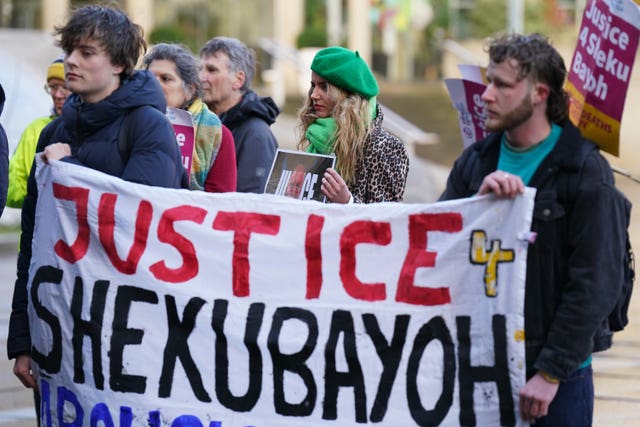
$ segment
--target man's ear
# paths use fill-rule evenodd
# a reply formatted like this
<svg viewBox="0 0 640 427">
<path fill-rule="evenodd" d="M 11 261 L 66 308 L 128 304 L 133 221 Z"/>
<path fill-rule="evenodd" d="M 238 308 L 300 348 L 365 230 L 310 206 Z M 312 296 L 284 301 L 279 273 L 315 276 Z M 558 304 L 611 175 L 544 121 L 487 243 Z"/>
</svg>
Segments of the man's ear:
<svg viewBox="0 0 640 427">
<path fill-rule="evenodd" d="M 246 75 L 244 71 L 239 71 L 235 73 L 235 77 L 232 86 L 233 90 L 238 90 L 244 85 L 246 77 Z"/>
<path fill-rule="evenodd" d="M 115 75 L 121 75 L 123 72 L 125 68 L 125 66 L 123 65 L 113 65 L 112 63 L 112 68 L 114 76 Z"/>
<path fill-rule="evenodd" d="M 548 85 L 539 82 L 534 84 L 534 89 L 532 92 L 533 99 L 532 100 L 533 104 L 546 103 L 550 93 L 550 89 Z"/>
</svg>

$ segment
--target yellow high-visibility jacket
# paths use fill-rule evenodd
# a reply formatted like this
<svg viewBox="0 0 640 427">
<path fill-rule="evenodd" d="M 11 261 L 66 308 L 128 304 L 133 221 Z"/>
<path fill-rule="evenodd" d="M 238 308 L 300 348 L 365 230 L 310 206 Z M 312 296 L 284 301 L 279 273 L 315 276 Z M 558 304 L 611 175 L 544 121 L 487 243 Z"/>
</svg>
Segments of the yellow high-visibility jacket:
<svg viewBox="0 0 640 427">
<path fill-rule="evenodd" d="M 27 182 L 33 162 L 37 144 L 40 134 L 44 127 L 56 117 L 52 115 L 38 118 L 31 122 L 25 129 L 22 134 L 19 142 L 10 160 L 9 167 L 9 182 L 6 207 L 21 208 L 26 192 Z"/>
</svg>

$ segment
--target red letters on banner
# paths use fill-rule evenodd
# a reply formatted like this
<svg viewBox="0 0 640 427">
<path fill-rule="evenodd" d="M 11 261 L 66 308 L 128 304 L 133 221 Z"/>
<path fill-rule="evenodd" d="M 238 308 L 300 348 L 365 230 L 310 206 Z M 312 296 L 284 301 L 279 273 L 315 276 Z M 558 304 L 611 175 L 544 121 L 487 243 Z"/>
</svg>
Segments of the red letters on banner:
<svg viewBox="0 0 640 427">
<path fill-rule="evenodd" d="M 53 194 L 56 198 L 75 202 L 76 208 L 76 216 L 78 227 L 78 235 L 75 241 L 70 245 L 61 240 L 56 243 L 54 247 L 55 253 L 67 262 L 74 263 L 81 259 L 87 252 L 89 244 L 89 236 L 90 232 L 87 215 L 88 205 L 89 189 L 74 187 L 68 187 L 53 183 Z"/>
<path fill-rule="evenodd" d="M 114 267 L 123 274 L 134 274 L 137 268 L 138 263 L 146 247 L 149 230 L 152 218 L 152 207 L 150 202 L 142 200 L 139 205 L 136 217 L 134 240 L 127 256 L 126 260 L 122 260 L 117 252 L 114 233 L 115 229 L 115 205 L 117 198 L 117 194 L 106 193 L 101 196 L 98 210 L 99 234 L 100 241 L 106 253 Z"/>
<path fill-rule="evenodd" d="M 423 287 L 415 287 L 414 282 L 416 269 L 420 267 L 434 267 L 437 253 L 427 250 L 427 236 L 429 231 L 452 232 L 462 231 L 462 216 L 458 213 L 444 213 L 440 214 L 427 214 L 409 215 L 409 248 L 401 272 L 396 295 L 396 301 L 419 305 L 439 305 L 451 303 L 448 287 L 433 288 Z"/>
<path fill-rule="evenodd" d="M 275 235 L 278 233 L 280 225 L 280 217 L 273 215 L 269 215 L 246 212 L 224 212 L 222 211 L 217 214 L 212 227 L 217 230 L 230 231 L 234 231 L 234 249 L 232 263 L 233 287 L 233 295 L 240 297 L 249 296 L 249 273 L 250 269 L 249 256 L 249 241 L 252 233 L 257 233 Z"/>
<path fill-rule="evenodd" d="M 385 283 L 376 283 L 366 284 L 361 282 L 356 275 L 356 246 L 360 243 L 374 243 L 380 245 L 388 245 L 391 241 L 391 229 L 389 223 L 385 223 L 369 221 L 355 221 L 344 228 L 340 241 L 340 276 L 344 287 L 348 294 L 354 298 L 369 301 L 376 301 L 386 299 Z"/>
<path fill-rule="evenodd" d="M 452 233 L 462 231 L 462 218 L 460 214 L 451 212 L 438 214 L 418 214 L 409 216 L 409 245 L 397 284 L 396 301 L 416 305 L 447 305 L 451 300 L 448 287 L 424 287 L 414 285 L 415 275 L 418 268 L 435 267 L 437 252 L 427 250 L 428 232 L 433 231 Z M 233 296 L 245 297 L 250 295 L 250 272 L 249 243 L 252 234 L 276 235 L 280 232 L 281 216 L 251 212 L 232 212 L 218 211 L 213 221 L 212 229 L 233 232 L 232 281 Z M 367 301 L 386 300 L 386 283 L 363 283 L 356 275 L 357 258 L 356 247 L 362 243 L 386 246 L 392 242 L 391 226 L 388 222 L 355 221 L 344 227 L 340 240 L 340 277 L 345 291 L 354 298 Z M 189 221 L 202 225 L 207 215 L 207 210 L 194 206 L 183 205 L 168 209 L 161 214 L 157 231 L 158 240 L 176 248 L 182 259 L 182 264 L 176 268 L 170 268 L 162 259 L 149 266 L 150 272 L 159 280 L 170 283 L 183 283 L 195 277 L 200 269 L 195 246 L 189 239 L 175 230 L 174 224 L 179 221 Z M 137 209 L 133 241 L 125 260 L 121 258 L 117 250 L 115 230 L 116 224 L 115 207 L 118 195 L 104 192 L 100 199 L 97 215 L 99 240 L 114 268 L 124 274 L 134 274 L 146 248 L 153 215 L 153 207 L 147 200 L 141 200 Z M 53 183 L 54 198 L 75 202 L 78 234 L 71 246 L 61 239 L 55 243 L 54 250 L 59 257 L 70 263 L 78 262 L 87 254 L 91 234 L 88 221 L 89 189 L 77 187 L 69 187 Z M 308 218 L 305 239 L 305 255 L 307 262 L 307 299 L 319 298 L 323 281 L 321 236 L 325 218 L 311 213 Z"/>
<path fill-rule="evenodd" d="M 194 244 L 176 231 L 173 225 L 176 221 L 191 221 L 201 225 L 204 220 L 208 211 L 204 209 L 192 206 L 179 206 L 174 208 L 169 209 L 163 213 L 158 226 L 158 238 L 161 242 L 170 244 L 176 248 L 182 257 L 184 262 L 179 268 L 173 269 L 167 267 L 164 261 L 160 261 L 150 266 L 150 270 L 157 279 L 173 283 L 185 282 L 195 277 L 199 269 Z"/>
<path fill-rule="evenodd" d="M 319 298 L 320 291 L 322 283 L 322 264 L 321 241 L 321 234 L 324 223 L 324 217 L 313 214 L 308 217 L 305 244 L 305 254 L 307 261 L 307 286 L 306 299 L 313 299 Z"/>
</svg>

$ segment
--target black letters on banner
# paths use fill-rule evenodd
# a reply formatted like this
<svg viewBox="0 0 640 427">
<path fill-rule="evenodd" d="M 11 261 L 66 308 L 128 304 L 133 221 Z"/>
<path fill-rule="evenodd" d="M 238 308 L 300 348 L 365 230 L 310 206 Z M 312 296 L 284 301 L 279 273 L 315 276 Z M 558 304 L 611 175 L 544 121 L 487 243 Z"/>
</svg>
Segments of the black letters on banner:
<svg viewBox="0 0 640 427">
<path fill-rule="evenodd" d="M 455 348 L 450 332 L 442 316 L 436 316 L 423 325 L 416 336 L 408 362 L 406 382 L 408 404 L 412 418 L 419 426 L 437 426 L 443 421 L 452 405 L 455 379 Z M 421 403 L 417 380 L 422 356 L 428 344 L 435 339 L 441 342 L 443 353 L 443 363 L 444 369 L 442 375 L 443 381 L 442 392 L 433 410 L 426 410 Z"/>
<path fill-rule="evenodd" d="M 90 316 L 89 320 L 82 320 L 82 309 L 84 290 L 82 277 L 76 277 L 70 311 L 74 322 L 72 343 L 74 354 L 74 382 L 82 384 L 85 382 L 83 351 L 83 340 L 84 336 L 90 337 L 91 345 L 93 374 L 95 387 L 101 391 L 104 387 L 104 376 L 102 370 L 101 347 L 101 334 L 107 293 L 109 286 L 109 281 L 101 280 L 96 281 L 93 288 L 93 293 L 90 308 Z"/>
<path fill-rule="evenodd" d="M 43 266 L 38 268 L 33 280 L 30 292 L 31 300 L 36 313 L 39 318 L 48 324 L 52 334 L 52 348 L 48 355 L 45 355 L 32 345 L 31 353 L 33 360 L 38 363 L 39 367 L 50 374 L 58 373 L 61 369 L 62 347 L 62 340 L 61 327 L 58 318 L 45 307 L 40 301 L 38 295 L 38 290 L 43 283 L 49 283 L 59 285 L 62 281 L 63 275 L 63 271 L 51 266 Z"/>
<path fill-rule="evenodd" d="M 461 426 L 476 426 L 475 402 L 474 389 L 476 383 L 495 383 L 499 400 L 500 422 L 501 427 L 513 427 L 517 423 L 508 362 L 506 316 L 502 314 L 493 314 L 492 322 L 494 365 L 471 365 L 471 316 L 456 316 L 458 355 L 449 328 L 441 316 L 433 317 L 418 330 L 407 360 L 406 393 L 409 413 L 418 426 L 439 426 L 452 408 L 456 377 L 456 361 L 459 368 L 458 376 L 460 409 L 459 420 Z M 273 365 L 273 399 L 275 413 L 284 416 L 301 418 L 313 415 L 318 397 L 318 384 L 308 361 L 318 346 L 319 332 L 318 320 L 312 311 L 297 307 L 277 307 L 274 313 L 267 340 L 267 346 Z M 336 310 L 332 313 L 324 355 L 324 398 L 322 402 L 322 419 L 338 420 L 338 396 L 342 388 L 353 388 L 355 423 L 367 423 L 367 400 L 364 373 L 359 359 L 353 314 L 346 310 Z M 254 408 L 261 396 L 263 377 L 263 360 L 258 338 L 264 319 L 265 303 L 252 303 L 247 312 L 244 341 L 248 357 L 248 386 L 245 394 L 236 396 L 231 393 L 229 369 L 229 347 L 224 327 L 229 311 L 229 300 L 219 299 L 213 302 L 211 326 L 215 334 L 215 392 L 219 403 L 231 411 L 248 412 Z M 163 398 L 171 397 L 176 361 L 180 360 L 195 396 L 201 402 L 212 402 L 187 341 L 195 329 L 197 317 L 206 301 L 198 297 L 191 297 L 180 316 L 174 295 L 165 295 L 168 334 L 164 352 L 158 395 Z M 109 280 L 98 280 L 94 283 L 88 318 L 83 318 L 84 284 L 81 277 L 76 277 L 69 309 L 73 322 L 72 342 L 74 370 L 73 382 L 79 384 L 85 384 L 83 344 L 85 338 L 90 338 L 92 369 L 95 386 L 98 390 L 104 390 L 104 374 L 102 370 L 102 334 Z M 124 346 L 141 344 L 145 331 L 127 327 L 133 302 L 159 304 L 158 294 L 153 291 L 123 284 L 116 291 L 109 357 L 110 386 L 113 391 L 145 394 L 147 378 L 124 370 Z M 368 422 L 379 423 L 384 420 L 402 359 L 411 315 L 396 315 L 392 336 L 386 337 L 375 314 L 366 312 L 362 317 L 364 328 L 375 349 L 382 367 Z M 62 356 L 62 337 L 60 321 L 39 299 L 39 291 L 42 284 L 61 285 L 64 272 L 52 266 L 42 266 L 37 269 L 30 290 L 30 296 L 36 314 L 51 330 L 52 348 L 46 355 L 33 346 L 32 357 L 44 372 L 54 374 L 60 372 Z M 421 395 L 435 392 L 418 386 L 422 364 L 423 356 L 432 341 L 438 341 L 442 348 L 443 371 L 432 374 L 442 377 L 442 388 L 434 407 L 430 409 L 423 407 Z M 290 320 L 306 325 L 306 336 L 300 348 L 292 353 L 283 353 L 279 339 Z M 306 395 L 294 402 L 287 400 L 286 375 L 298 376 L 307 390 Z M 346 371 L 337 371 L 338 350 L 346 362 Z M 42 409 L 49 413 L 48 391 Z M 297 331 L 305 328 L 296 325 Z M 342 340 L 342 349 L 337 348 Z"/>
<path fill-rule="evenodd" d="M 410 317 L 409 315 L 397 315 L 393 334 L 390 345 L 380 330 L 376 317 L 372 314 L 362 314 L 363 322 L 367 332 L 375 346 L 378 356 L 382 362 L 383 368 L 373 406 L 371 410 L 370 419 L 373 423 L 382 421 L 386 413 L 390 396 L 402 356 L 402 352 L 405 343 Z"/>
<path fill-rule="evenodd" d="M 215 388 L 217 397 L 220 403 L 229 409 L 239 412 L 248 412 L 253 408 L 259 399 L 262 388 L 262 374 L 263 368 L 261 351 L 257 343 L 257 338 L 262 324 L 265 307 L 263 303 L 254 303 L 250 305 L 245 332 L 244 343 L 248 350 L 249 362 L 249 383 L 247 393 L 243 396 L 233 396 L 229 387 L 229 363 L 227 339 L 224 333 L 224 324 L 228 310 L 228 301 L 220 299 L 215 301 L 214 305 L 211 325 L 216 334 L 215 355 Z"/>
<path fill-rule="evenodd" d="M 211 402 L 211 398 L 204 387 L 200 373 L 190 353 L 187 341 L 195 326 L 195 319 L 202 306 L 206 303 L 203 299 L 196 297 L 191 298 L 184 310 L 182 322 L 180 320 L 177 311 L 175 297 L 166 294 L 165 298 L 169 333 L 165 347 L 162 371 L 159 383 L 159 397 L 170 397 L 176 358 L 179 358 L 185 371 L 188 380 L 197 399 L 204 402 Z"/>
<path fill-rule="evenodd" d="M 354 391 L 355 415 L 356 422 L 365 423 L 367 419 L 366 415 L 366 393 L 362 368 L 358 359 L 353 318 L 350 312 L 343 310 L 337 310 L 333 312 L 328 339 L 325 350 L 325 397 L 323 403 L 323 419 L 333 420 L 337 418 L 337 400 L 340 387 L 353 387 Z M 343 337 L 343 348 L 348 368 L 348 372 L 336 372 L 336 349 L 341 333 Z"/>
<path fill-rule="evenodd" d="M 312 312 L 304 309 L 293 307 L 280 307 L 275 311 L 268 339 L 268 346 L 273 364 L 274 398 L 274 404 L 276 413 L 283 415 L 302 417 L 311 415 L 314 409 L 317 396 L 317 388 L 312 372 L 305 363 L 316 347 L 319 334 L 319 330 L 317 320 Z M 307 338 L 300 351 L 290 354 L 283 354 L 280 350 L 278 343 L 280 334 L 284 323 L 292 319 L 299 320 L 307 325 L 308 331 Z M 285 372 L 291 372 L 297 374 L 302 380 L 307 390 L 306 396 L 298 404 L 287 402 L 285 397 L 284 376 Z"/>
<path fill-rule="evenodd" d="M 506 320 L 505 316 L 495 314 L 492 320 L 492 326 L 494 341 L 494 348 L 495 366 L 471 366 L 470 316 L 461 316 L 456 318 L 459 347 L 458 352 L 459 356 L 460 412 L 460 424 L 464 426 L 476 426 L 473 396 L 474 382 L 495 382 L 498 390 L 501 426 L 515 426 L 514 404 L 512 396 L 507 353 Z"/>
<path fill-rule="evenodd" d="M 127 328 L 128 319 L 132 302 L 136 301 L 154 304 L 158 304 L 158 297 L 156 293 L 152 291 L 131 286 L 119 286 L 117 292 L 115 301 L 110 350 L 110 386 L 112 390 L 117 391 L 138 393 L 143 394 L 146 389 L 146 377 L 127 374 L 123 374 L 123 353 L 125 345 L 141 344 L 144 331 L 139 329 Z"/>
</svg>

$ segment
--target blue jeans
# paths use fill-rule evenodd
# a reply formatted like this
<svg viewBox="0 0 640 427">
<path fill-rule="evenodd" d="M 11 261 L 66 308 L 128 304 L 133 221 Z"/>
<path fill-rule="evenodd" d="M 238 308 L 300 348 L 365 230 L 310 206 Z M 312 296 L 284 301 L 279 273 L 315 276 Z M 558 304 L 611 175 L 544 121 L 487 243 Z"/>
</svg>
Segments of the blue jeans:
<svg viewBox="0 0 640 427">
<path fill-rule="evenodd" d="M 591 427 L 593 418 L 594 393 L 592 368 L 590 364 L 589 366 L 579 369 L 574 373 L 565 381 L 561 382 L 556 395 L 551 403 L 548 411 L 548 415 L 537 420 L 534 425 L 536 427 Z"/>
</svg>

